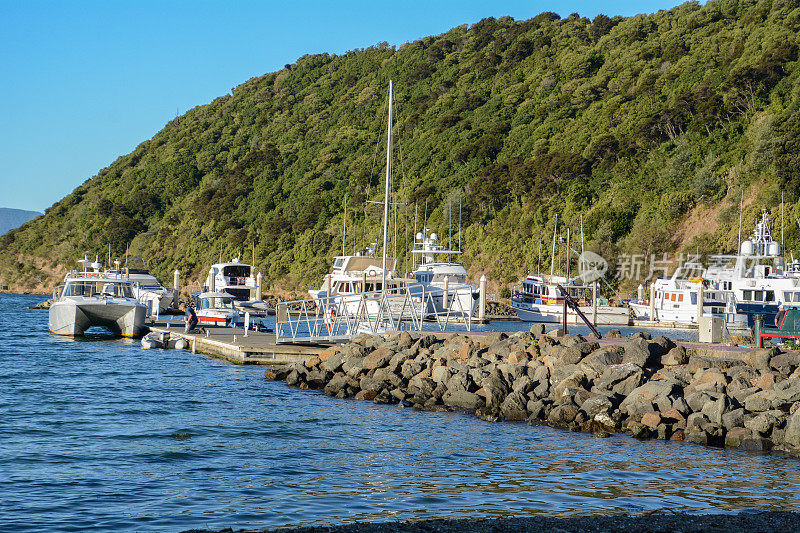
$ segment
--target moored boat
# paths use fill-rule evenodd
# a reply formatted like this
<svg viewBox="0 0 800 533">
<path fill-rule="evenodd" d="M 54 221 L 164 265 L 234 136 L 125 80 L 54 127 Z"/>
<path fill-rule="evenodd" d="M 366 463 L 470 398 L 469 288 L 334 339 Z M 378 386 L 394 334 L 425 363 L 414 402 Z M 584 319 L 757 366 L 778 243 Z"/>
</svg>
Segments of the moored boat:
<svg viewBox="0 0 800 533">
<path fill-rule="evenodd" d="M 134 282 L 119 275 L 100 272 L 98 267 L 93 272 L 86 269 L 88 260 L 82 260 L 84 267 L 83 272 L 73 271 L 67 274 L 64 285 L 57 288 L 54 292 L 54 301 L 49 310 L 49 329 L 53 334 L 77 336 L 83 335 L 87 329 L 96 326 L 102 327 L 114 334 L 126 337 L 139 337 L 145 333 L 146 306 L 136 299 Z"/>
</svg>

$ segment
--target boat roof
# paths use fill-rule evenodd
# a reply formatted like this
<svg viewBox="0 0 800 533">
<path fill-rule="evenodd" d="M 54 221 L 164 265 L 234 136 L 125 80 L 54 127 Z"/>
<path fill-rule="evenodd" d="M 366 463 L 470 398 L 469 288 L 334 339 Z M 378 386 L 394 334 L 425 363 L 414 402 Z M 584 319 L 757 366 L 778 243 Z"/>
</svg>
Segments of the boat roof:
<svg viewBox="0 0 800 533">
<path fill-rule="evenodd" d="M 367 270 L 370 268 L 382 268 L 383 262 L 383 257 L 359 256 L 337 256 L 336 259 L 342 259 L 346 260 L 345 267 L 345 271 L 362 271 Z M 386 271 L 394 270 L 396 262 L 394 258 L 386 258 Z"/>
<path fill-rule="evenodd" d="M 235 298 L 235 296 L 229 293 L 217 291 L 218 292 L 203 292 L 198 295 L 199 298 L 224 298 L 226 297 L 231 298 Z"/>
</svg>

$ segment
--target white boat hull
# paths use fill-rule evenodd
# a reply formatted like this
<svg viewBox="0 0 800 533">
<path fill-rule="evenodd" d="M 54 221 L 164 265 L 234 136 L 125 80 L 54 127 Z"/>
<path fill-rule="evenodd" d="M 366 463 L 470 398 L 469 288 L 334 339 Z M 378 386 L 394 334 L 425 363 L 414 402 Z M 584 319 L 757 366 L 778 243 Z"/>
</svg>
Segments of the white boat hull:
<svg viewBox="0 0 800 533">
<path fill-rule="evenodd" d="M 557 305 L 534 304 L 529 306 L 513 305 L 520 320 L 528 322 L 561 323 L 563 316 L 563 306 Z M 597 306 L 597 325 L 604 325 L 625 326 L 629 325 L 630 319 L 629 309 L 623 307 Z M 574 310 L 567 309 L 567 324 L 581 325 L 583 322 Z M 593 317 L 593 308 L 589 306 L 580 306 L 580 311 L 591 321 Z"/>
<path fill-rule="evenodd" d="M 145 322 L 146 308 L 143 304 L 128 302 L 117 302 L 111 300 L 92 298 L 86 298 L 81 301 L 76 299 L 59 301 L 52 304 L 49 311 L 49 328 L 52 333 L 62 335 L 79 336 L 84 334 L 89 327 L 98 326 L 103 327 L 115 334 L 127 337 L 139 337 L 145 333 Z"/>
</svg>

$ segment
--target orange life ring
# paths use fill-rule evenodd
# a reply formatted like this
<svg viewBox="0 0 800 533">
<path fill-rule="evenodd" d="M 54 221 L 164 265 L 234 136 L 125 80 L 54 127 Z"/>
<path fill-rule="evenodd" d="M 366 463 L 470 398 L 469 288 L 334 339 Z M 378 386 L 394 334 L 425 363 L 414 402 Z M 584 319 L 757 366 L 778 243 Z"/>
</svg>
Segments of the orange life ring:
<svg viewBox="0 0 800 533">
<path fill-rule="evenodd" d="M 243 277 L 239 277 L 238 276 L 237 281 L 239 285 L 244 285 L 245 283 L 245 278 Z"/>
<path fill-rule="evenodd" d="M 336 314 L 334 309 L 330 309 L 330 320 L 328 323 L 326 320 L 326 326 L 329 334 L 332 334 L 333 329 L 333 325 L 335 321 Z"/>
<path fill-rule="evenodd" d="M 367 272 L 367 276 L 369 277 L 373 277 L 377 276 L 377 272 L 375 269 L 371 269 Z"/>
</svg>

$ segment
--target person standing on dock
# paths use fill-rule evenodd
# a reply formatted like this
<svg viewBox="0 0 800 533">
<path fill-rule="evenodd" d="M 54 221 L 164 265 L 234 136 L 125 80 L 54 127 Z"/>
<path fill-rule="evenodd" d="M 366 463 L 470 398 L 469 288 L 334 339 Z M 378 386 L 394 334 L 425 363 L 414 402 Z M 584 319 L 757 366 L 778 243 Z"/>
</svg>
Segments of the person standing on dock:
<svg viewBox="0 0 800 533">
<path fill-rule="evenodd" d="M 196 314 L 193 308 L 188 306 L 184 303 L 180 303 L 180 310 L 184 311 L 185 317 L 185 333 L 191 333 L 197 327 L 198 321 Z"/>
</svg>

